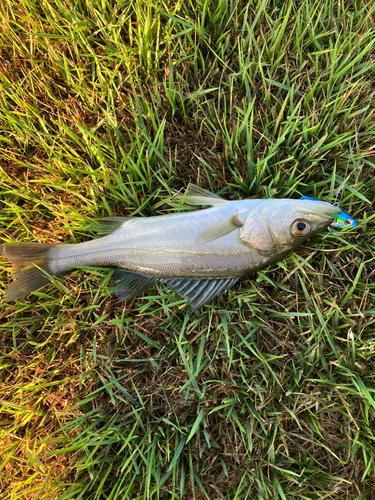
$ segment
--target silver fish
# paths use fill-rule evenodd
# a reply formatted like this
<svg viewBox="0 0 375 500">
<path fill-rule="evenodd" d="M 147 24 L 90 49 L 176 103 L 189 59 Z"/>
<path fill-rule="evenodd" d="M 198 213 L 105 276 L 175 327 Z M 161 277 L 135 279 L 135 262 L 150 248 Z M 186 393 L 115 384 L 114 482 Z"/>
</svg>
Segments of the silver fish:
<svg viewBox="0 0 375 500">
<path fill-rule="evenodd" d="M 164 283 L 177 292 L 180 297 L 187 297 L 194 311 L 229 289 L 241 277 L 261 269 L 279 260 L 310 237 L 325 229 L 333 222 L 334 216 L 341 212 L 340 208 L 321 201 L 286 199 L 258 199 L 229 201 L 196 186 L 191 186 L 181 198 L 182 202 L 192 205 L 213 207 L 201 210 L 150 217 L 112 217 L 99 220 L 96 230 L 103 237 L 79 244 L 47 244 L 11 242 L 0 245 L 0 253 L 13 263 L 16 271 L 14 280 L 5 292 L 4 301 L 19 299 L 49 283 L 48 275 L 58 277 L 78 266 L 105 266 L 117 268 L 113 274 L 114 292 L 122 299 L 127 299 L 159 282 Z"/>
</svg>

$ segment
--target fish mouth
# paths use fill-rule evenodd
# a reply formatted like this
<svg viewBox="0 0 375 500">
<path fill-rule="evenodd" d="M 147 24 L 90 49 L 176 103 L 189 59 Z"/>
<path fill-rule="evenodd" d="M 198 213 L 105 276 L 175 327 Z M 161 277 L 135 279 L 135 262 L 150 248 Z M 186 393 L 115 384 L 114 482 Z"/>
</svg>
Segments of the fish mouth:
<svg viewBox="0 0 375 500">
<path fill-rule="evenodd" d="M 314 215 L 324 220 L 328 220 L 332 219 L 336 215 L 341 214 L 341 209 L 337 206 L 335 206 L 327 202 L 319 201 L 301 200 L 302 204 L 298 203 L 295 208 L 298 213 L 310 215 Z"/>
</svg>

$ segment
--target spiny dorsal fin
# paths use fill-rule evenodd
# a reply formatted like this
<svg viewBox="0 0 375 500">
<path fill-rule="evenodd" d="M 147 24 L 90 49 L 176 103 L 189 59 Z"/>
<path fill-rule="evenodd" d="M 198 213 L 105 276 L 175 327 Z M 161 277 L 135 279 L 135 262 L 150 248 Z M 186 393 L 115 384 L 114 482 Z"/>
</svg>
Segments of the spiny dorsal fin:
<svg viewBox="0 0 375 500">
<path fill-rule="evenodd" d="M 212 192 L 201 187 L 191 183 L 188 187 L 185 193 L 185 195 L 192 196 L 202 196 L 217 199 L 224 201 L 226 201 L 218 195 Z"/>
<path fill-rule="evenodd" d="M 228 201 L 213 193 L 207 190 L 193 184 L 190 184 L 183 195 L 178 195 L 178 199 L 183 203 L 200 206 L 204 205 L 211 206 L 219 206 L 229 202 Z"/>
</svg>

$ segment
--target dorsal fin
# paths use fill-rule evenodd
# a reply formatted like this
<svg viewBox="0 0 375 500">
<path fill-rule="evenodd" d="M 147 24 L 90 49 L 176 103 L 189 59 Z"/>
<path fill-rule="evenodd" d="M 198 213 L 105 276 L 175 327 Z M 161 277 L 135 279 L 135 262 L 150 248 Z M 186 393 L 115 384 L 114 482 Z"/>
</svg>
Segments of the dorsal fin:
<svg viewBox="0 0 375 500">
<path fill-rule="evenodd" d="M 218 199 L 224 201 L 226 201 L 218 195 L 212 192 L 201 187 L 191 183 L 186 190 L 185 195 L 192 196 L 201 196 Z"/>
<path fill-rule="evenodd" d="M 111 217 L 107 217 L 96 219 L 94 219 L 87 229 L 91 231 L 95 232 L 99 235 L 106 235 L 111 233 L 117 229 L 125 223 L 135 219 L 136 218 L 132 216 L 122 217 L 115 216 Z"/>
<path fill-rule="evenodd" d="M 178 197 L 182 203 L 185 203 L 191 205 L 195 205 L 200 206 L 204 205 L 211 206 L 219 206 L 229 202 L 228 201 L 213 193 L 207 190 L 193 184 L 190 184 L 183 195 L 178 195 Z"/>
</svg>

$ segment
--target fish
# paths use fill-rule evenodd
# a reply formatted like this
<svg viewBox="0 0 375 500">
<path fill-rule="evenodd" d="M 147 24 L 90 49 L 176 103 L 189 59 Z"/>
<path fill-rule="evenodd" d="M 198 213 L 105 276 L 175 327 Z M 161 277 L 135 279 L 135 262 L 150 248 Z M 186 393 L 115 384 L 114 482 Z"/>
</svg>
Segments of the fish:
<svg viewBox="0 0 375 500">
<path fill-rule="evenodd" d="M 357 227 L 358 223 L 355 219 L 345 212 L 341 210 L 340 214 L 334 216 L 334 219 L 329 228 L 336 229 L 340 230 L 346 227 L 348 228 L 352 228 Z M 304 200 L 306 200 L 321 201 L 315 198 L 306 196 L 303 196 L 299 199 Z"/>
<path fill-rule="evenodd" d="M 120 300 L 129 299 L 159 283 L 165 284 L 181 297 L 187 298 L 192 313 L 229 289 L 241 278 L 260 270 L 280 260 L 308 239 L 329 227 L 341 212 L 340 208 L 324 201 L 305 199 L 254 199 L 228 200 L 195 185 L 190 185 L 184 194 L 178 196 L 181 203 L 194 207 L 207 207 L 202 209 L 147 217 L 136 216 L 120 217 L 108 217 L 94 221 L 98 238 L 86 242 L 74 244 L 55 244 L 27 242 L 8 242 L 0 245 L 0 254 L 13 263 L 15 269 L 14 280 L 5 291 L 4 300 L 8 302 L 18 300 L 48 284 L 53 277 L 61 277 L 67 272 L 81 266 L 96 266 L 114 268 L 112 279 L 113 291 Z"/>
</svg>

